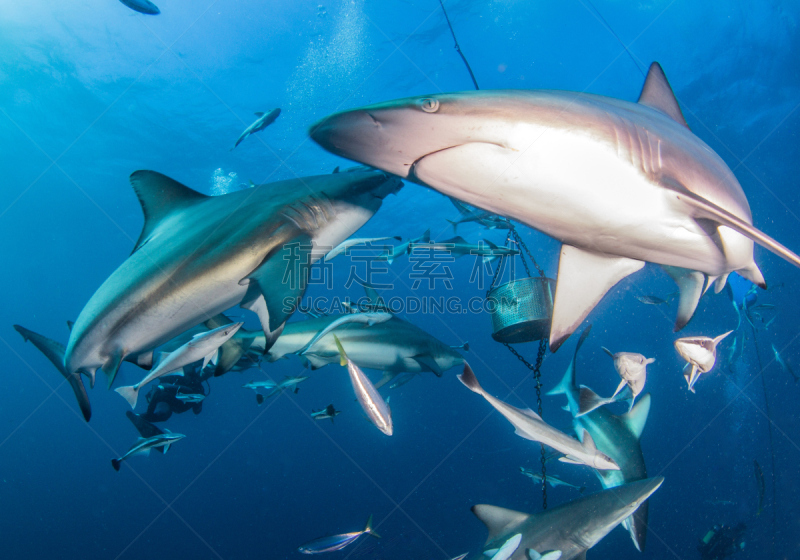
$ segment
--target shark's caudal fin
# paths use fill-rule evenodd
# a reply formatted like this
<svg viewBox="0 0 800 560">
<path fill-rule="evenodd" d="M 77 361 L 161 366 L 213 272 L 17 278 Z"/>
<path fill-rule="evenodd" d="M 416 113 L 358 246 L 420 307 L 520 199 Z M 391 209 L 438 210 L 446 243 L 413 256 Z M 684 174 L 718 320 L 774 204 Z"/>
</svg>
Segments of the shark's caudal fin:
<svg viewBox="0 0 800 560">
<path fill-rule="evenodd" d="M 577 391 L 576 372 L 576 362 L 578 353 L 582 345 L 589 335 L 591 331 L 591 325 L 588 325 L 583 331 L 577 344 L 570 364 L 560 382 L 553 389 L 546 393 L 549 396 L 561 394 L 568 394 Z"/>
<path fill-rule="evenodd" d="M 472 391 L 479 394 L 483 394 L 484 392 L 483 388 L 482 388 L 468 363 L 465 360 L 463 373 L 457 376 L 460 381 L 468 388 Z"/>
<path fill-rule="evenodd" d="M 488 543 L 496 539 L 500 536 L 509 533 L 529 518 L 529 514 L 491 505 L 479 504 L 472 507 L 471 510 L 476 517 L 487 527 L 489 534 L 486 542 Z"/>
<path fill-rule="evenodd" d="M 550 348 L 554 353 L 585 318 L 608 291 L 622 279 L 644 267 L 644 262 L 624 257 L 619 257 L 594 253 L 564 244 L 561 250 L 550 334 Z"/>
<path fill-rule="evenodd" d="M 64 359 L 65 349 L 63 345 L 27 329 L 19 325 L 13 325 L 14 329 L 21 334 L 26 342 L 30 341 L 36 348 L 42 352 L 45 356 L 56 368 L 59 372 L 69 383 L 75 395 L 84 419 L 88 422 L 91 417 L 91 405 L 82 379 L 80 373 L 71 373 L 67 372 L 64 363 Z"/>
<path fill-rule="evenodd" d="M 602 406 L 624 400 L 632 399 L 633 395 L 628 387 L 610 397 L 606 398 L 601 397 L 595 393 L 588 387 L 581 385 L 578 400 L 578 413 L 576 417 L 582 416 Z"/>
<path fill-rule="evenodd" d="M 135 388 L 135 386 L 123 386 L 114 390 L 123 397 L 130 404 L 132 408 L 135 408 L 138 398 L 139 389 Z"/>
</svg>

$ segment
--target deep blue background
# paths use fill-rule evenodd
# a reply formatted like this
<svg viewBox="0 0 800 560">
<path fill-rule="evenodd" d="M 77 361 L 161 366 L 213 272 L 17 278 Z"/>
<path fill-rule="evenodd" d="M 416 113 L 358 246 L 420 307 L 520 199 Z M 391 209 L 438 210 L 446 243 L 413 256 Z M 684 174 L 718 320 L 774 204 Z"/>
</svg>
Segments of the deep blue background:
<svg viewBox="0 0 800 560">
<path fill-rule="evenodd" d="M 372 512 L 384 540 L 368 540 L 333 557 L 384 559 L 447 558 L 482 545 L 486 532 L 468 509 L 474 503 L 489 503 L 532 512 L 541 508 L 538 491 L 517 467 L 536 468 L 538 447 L 514 435 L 508 423 L 456 381 L 453 370 L 440 380 L 428 374 L 391 393 L 396 435 L 388 439 L 363 419 L 342 369 L 332 365 L 313 373 L 297 395 L 281 395 L 260 408 L 242 384 L 261 375 L 256 371 L 217 378 L 201 415 L 174 416 L 167 426 L 188 436 L 167 455 L 132 459 L 120 474 L 110 468 L 109 459 L 124 452 L 136 437 L 121 398 L 98 385 L 90 394 L 95 414 L 88 425 L 80 418 L 71 391 L 48 362 L 11 329 L 13 322 L 66 342 L 65 320 L 75 318 L 96 288 L 128 255 L 141 227 L 141 212 L 126 177 L 135 169 L 155 169 L 209 194 L 222 185 L 215 177 L 238 174 L 234 184 L 324 173 L 343 163 L 306 139 L 307 125 L 332 111 L 398 97 L 471 88 L 436 0 L 343 1 L 161 0 L 159 17 L 138 15 L 115 0 L 69 1 L 0 2 L 0 257 L 0 360 L 4 371 L 0 402 L 0 527 L 4 558 L 238 558 L 298 559 L 297 546 L 318 535 L 359 529 Z M 769 345 L 774 342 L 790 360 L 799 354 L 796 296 L 800 272 L 757 246 L 756 258 L 769 283 L 784 285 L 759 299 L 780 306 L 781 315 L 759 338 L 773 425 L 778 505 L 773 504 L 767 423 L 752 334 L 735 374 L 717 371 L 702 378 L 694 395 L 687 392 L 672 341 L 673 308 L 643 306 L 632 295 L 674 291 L 663 272 L 651 266 L 618 285 L 590 316 L 595 329 L 580 358 L 579 381 L 608 394 L 618 381 L 600 345 L 657 357 L 647 382 L 654 402 L 642 443 L 650 473 L 667 479 L 652 499 L 649 549 L 641 556 L 618 528 L 589 554 L 598 558 L 697 558 L 696 542 L 713 523 L 745 521 L 749 527 L 745 558 L 769 558 L 773 536 L 777 558 L 800 558 L 797 385 L 773 363 Z M 697 2 L 596 0 L 596 6 L 644 69 L 653 59 L 662 62 L 691 128 L 733 168 L 750 200 L 756 226 L 798 251 L 800 128 L 800 6 L 794 1 Z M 549 88 L 586 91 L 635 101 L 643 75 L 585 1 L 450 1 L 445 4 L 482 88 Z M 490 393 L 536 407 L 531 377 L 504 348 L 491 340 L 487 315 L 407 317 L 450 345 L 470 340 L 468 359 Z M 439 239 L 452 235 L 445 220 L 457 214 L 447 200 L 432 191 L 409 184 L 362 230 L 362 234 L 416 236 L 429 226 Z M 735 326 L 735 315 L 725 295 L 707 295 L 685 333 L 716 335 Z M 276 123 L 232 152 L 228 150 L 257 111 L 284 109 Z M 523 227 L 523 236 L 547 271 L 554 275 L 558 245 Z M 547 389 L 561 377 L 574 347 L 572 340 L 542 368 Z M 595 490 L 600 486 L 588 469 L 556 464 L 550 471 Z M 458 297 L 482 294 L 466 282 L 472 263 L 462 260 L 453 267 Z M 767 480 L 766 510 L 758 517 L 753 459 L 762 464 Z M 334 425 L 310 421 L 308 412 L 332 402 L 344 411 Z M 545 398 L 545 418 L 568 430 L 562 398 Z M 303 372 L 298 360 L 264 366 L 272 377 Z M 407 260 L 394 264 L 399 294 L 407 294 Z M 465 238 L 503 240 L 472 225 L 458 228 Z M 548 490 L 551 505 L 577 497 L 573 489 Z M 126 363 L 119 381 L 135 380 L 143 374 Z M 347 277 L 344 260 L 336 268 L 339 284 Z M 535 345 L 519 347 L 532 360 Z"/>
</svg>

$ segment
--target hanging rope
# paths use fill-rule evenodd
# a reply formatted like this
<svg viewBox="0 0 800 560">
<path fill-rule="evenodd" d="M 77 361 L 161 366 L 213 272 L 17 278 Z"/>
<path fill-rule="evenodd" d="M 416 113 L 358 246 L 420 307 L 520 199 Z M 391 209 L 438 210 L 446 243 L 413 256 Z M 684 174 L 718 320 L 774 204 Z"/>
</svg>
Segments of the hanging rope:
<svg viewBox="0 0 800 560">
<path fill-rule="evenodd" d="M 537 411 L 540 417 L 543 413 L 542 398 L 541 368 L 547 347 L 547 338 L 539 339 L 539 345 L 535 365 L 529 362 L 508 343 L 501 343 L 521 362 L 533 373 L 537 400 Z M 509 222 L 511 226 L 508 231 L 504 246 L 509 247 L 513 236 L 514 242 L 525 251 L 520 253 L 520 257 L 528 277 L 533 277 L 525 257 L 526 253 L 541 277 L 546 277 L 544 271 L 538 264 L 511 223 Z M 542 487 L 543 509 L 548 509 L 547 499 L 546 450 L 544 444 L 540 444 L 540 456 L 542 479 Z M 490 286 L 486 293 L 486 299 L 498 282 L 506 258 L 512 258 L 504 255 L 500 257 Z"/>
<path fill-rule="evenodd" d="M 480 90 L 473 72 L 467 60 L 460 47 L 455 34 L 447 13 L 443 4 L 442 0 L 439 0 L 440 5 L 444 14 L 447 24 L 451 32 L 451 34 L 454 40 L 454 47 L 462 59 L 467 69 L 472 80 L 476 90 Z"/>
<path fill-rule="evenodd" d="M 767 387 L 764 375 L 764 369 L 762 363 L 755 327 L 751 322 L 750 324 L 752 329 L 754 345 L 758 364 L 759 374 L 761 378 L 765 405 L 765 410 L 768 421 L 767 425 L 769 442 L 771 454 L 771 478 L 773 499 L 772 510 L 772 530 L 771 553 L 770 557 L 774 558 L 776 520 L 777 503 L 775 472 L 775 457 L 773 443 L 773 436 L 772 423 L 767 392 Z M 747 314 L 747 308 L 743 311 Z"/>
</svg>

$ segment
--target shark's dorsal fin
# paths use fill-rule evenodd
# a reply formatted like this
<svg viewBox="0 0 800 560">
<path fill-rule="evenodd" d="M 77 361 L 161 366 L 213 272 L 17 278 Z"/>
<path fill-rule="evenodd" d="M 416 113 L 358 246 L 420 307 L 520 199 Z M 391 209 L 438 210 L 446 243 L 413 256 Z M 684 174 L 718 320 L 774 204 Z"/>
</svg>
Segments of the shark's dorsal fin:
<svg viewBox="0 0 800 560">
<path fill-rule="evenodd" d="M 688 127 L 673 91 L 668 81 L 662 68 L 658 62 L 653 62 L 651 65 L 638 101 L 638 103 L 642 104 L 657 110 L 665 114 L 683 126 Z"/>
<path fill-rule="evenodd" d="M 640 438 L 646 423 L 649 414 L 651 402 L 651 398 L 649 393 L 640 397 L 638 401 L 630 411 L 620 416 L 619 419 L 627 426 L 637 439 Z"/>
<path fill-rule="evenodd" d="M 644 267 L 644 262 L 624 257 L 595 253 L 564 244 L 561 249 L 550 337 L 550 347 L 554 353 L 610 289 L 622 279 Z"/>
<path fill-rule="evenodd" d="M 529 518 L 529 514 L 491 505 L 480 504 L 472 507 L 471 509 L 478 519 L 485 524 L 489 532 L 487 543 L 492 541 L 502 535 L 511 531 Z"/>
<path fill-rule="evenodd" d="M 67 324 L 68 330 L 71 332 L 73 328 L 74 324 L 74 321 L 67 320 L 66 322 Z"/>
<path fill-rule="evenodd" d="M 142 170 L 131 173 L 130 180 L 131 184 L 141 204 L 144 216 L 144 225 L 140 236 L 132 252 L 136 251 L 144 244 L 161 221 L 173 212 L 209 198 L 202 194 L 162 174 L 153 171 Z"/>
</svg>

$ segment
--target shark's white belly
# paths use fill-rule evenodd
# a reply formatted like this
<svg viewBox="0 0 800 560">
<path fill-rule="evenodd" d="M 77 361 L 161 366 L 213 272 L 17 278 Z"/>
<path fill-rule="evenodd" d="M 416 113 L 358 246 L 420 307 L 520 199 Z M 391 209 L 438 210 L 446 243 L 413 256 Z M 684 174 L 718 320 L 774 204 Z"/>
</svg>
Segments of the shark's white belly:
<svg viewBox="0 0 800 560">
<path fill-rule="evenodd" d="M 567 244 L 591 251 L 702 271 L 710 275 L 719 275 L 748 265 L 752 258 L 752 241 L 725 227 L 718 228 L 725 247 L 724 253 L 689 214 L 672 192 L 656 184 L 652 178 L 659 173 L 659 153 L 638 158 L 626 152 L 618 153 L 610 144 L 587 135 L 541 128 L 526 128 L 508 140 L 509 147 L 485 143 L 470 143 L 433 153 L 416 162 L 414 173 L 419 179 L 442 192 L 477 206 L 522 222 Z"/>
</svg>

